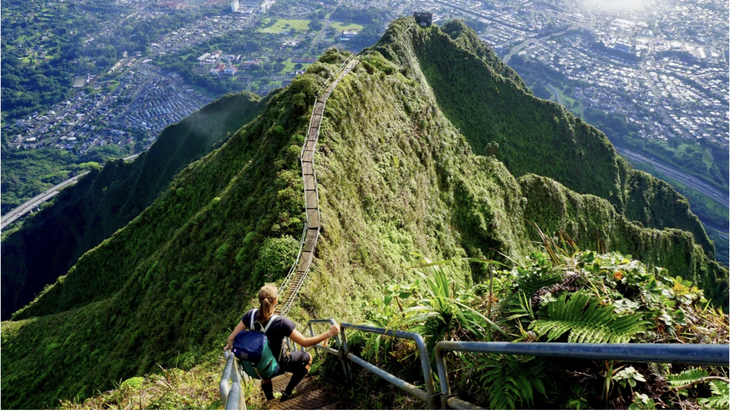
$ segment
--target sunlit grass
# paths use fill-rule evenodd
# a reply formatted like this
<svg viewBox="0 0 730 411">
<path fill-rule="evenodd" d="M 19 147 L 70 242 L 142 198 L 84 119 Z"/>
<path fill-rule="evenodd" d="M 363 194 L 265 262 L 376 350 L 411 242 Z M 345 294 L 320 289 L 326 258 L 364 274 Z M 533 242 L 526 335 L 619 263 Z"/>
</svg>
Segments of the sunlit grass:
<svg viewBox="0 0 730 411">
<path fill-rule="evenodd" d="M 310 20 L 284 19 L 280 19 L 273 25 L 269 27 L 263 28 L 256 30 L 259 32 L 276 34 L 290 30 L 290 28 L 300 31 L 309 31 L 309 26 Z"/>
</svg>

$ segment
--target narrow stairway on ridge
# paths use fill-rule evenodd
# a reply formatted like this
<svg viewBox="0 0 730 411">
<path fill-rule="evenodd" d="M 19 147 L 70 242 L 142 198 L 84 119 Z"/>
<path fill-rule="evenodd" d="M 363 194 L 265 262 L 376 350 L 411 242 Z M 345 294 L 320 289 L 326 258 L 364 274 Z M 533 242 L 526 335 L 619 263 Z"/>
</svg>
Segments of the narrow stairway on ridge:
<svg viewBox="0 0 730 411">
<path fill-rule="evenodd" d="M 305 281 L 314 258 L 314 254 L 320 232 L 320 216 L 316 174 L 314 163 L 314 154 L 319 135 L 320 127 L 326 102 L 340 80 L 354 68 L 359 61 L 353 54 L 343 63 L 335 73 L 337 77 L 327 89 L 317 99 L 313 108 L 310 123 L 307 134 L 307 138 L 302 149 L 300 160 L 304 190 L 306 217 L 306 222 L 300 245 L 299 253 L 280 289 L 279 304 L 277 308 L 277 314 L 286 315 L 295 301 L 299 290 Z"/>
<path fill-rule="evenodd" d="M 327 100 L 340 80 L 346 75 L 360 62 L 355 55 L 351 55 L 340 67 L 335 73 L 336 78 L 328 88 L 315 101 L 305 143 L 300 158 L 304 188 L 306 215 L 306 223 L 303 234 L 298 255 L 281 287 L 281 292 L 279 296 L 280 303 L 277 307 L 276 314 L 286 315 L 296 300 L 297 295 L 307 276 L 314 258 L 314 254 L 320 231 L 320 220 L 316 173 L 314 163 L 314 156 L 325 105 Z M 333 393 L 334 387 L 318 384 L 314 377 L 308 375 L 296 387 L 296 396 L 282 403 L 277 399 L 269 403 L 270 409 L 342 409 L 341 400 Z M 287 373 L 276 377 L 272 380 L 274 392 L 283 392 L 291 378 L 291 374 Z"/>
</svg>

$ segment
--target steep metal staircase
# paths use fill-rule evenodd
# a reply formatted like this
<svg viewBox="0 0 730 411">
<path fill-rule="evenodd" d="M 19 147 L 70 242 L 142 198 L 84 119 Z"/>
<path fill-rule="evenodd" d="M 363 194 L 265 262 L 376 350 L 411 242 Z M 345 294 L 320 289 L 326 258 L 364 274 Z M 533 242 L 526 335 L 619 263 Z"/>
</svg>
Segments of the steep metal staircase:
<svg viewBox="0 0 730 411">
<path fill-rule="evenodd" d="M 355 55 L 350 55 L 331 76 L 336 78 L 324 92 L 316 98 L 309 124 L 306 140 L 302 148 L 300 160 L 304 190 L 306 217 L 306 222 L 300 243 L 300 248 L 296 259 L 280 288 L 279 303 L 277 314 L 286 315 L 292 307 L 303 284 L 310 270 L 321 228 L 320 220 L 319 199 L 314 161 L 314 155 L 326 102 L 340 80 L 351 71 L 359 61 Z"/>
<path fill-rule="evenodd" d="M 325 106 L 327 100 L 341 79 L 351 71 L 359 62 L 357 55 L 351 55 L 334 71 L 327 81 L 334 77 L 334 81 L 321 93 L 322 89 L 318 90 L 312 112 L 305 142 L 300 155 L 304 192 L 306 220 L 297 257 L 280 288 L 279 302 L 275 313 L 285 316 L 295 303 L 297 296 L 309 273 L 312 263 L 321 228 L 317 180 L 314 162 L 314 156 Z M 298 395 L 283 403 L 276 400 L 269 404 L 270 409 L 335 409 L 344 407 L 338 405 L 338 397 L 332 395 L 332 387 L 318 387 L 315 380 L 309 376 L 297 385 Z M 221 394 L 227 409 L 245 409 L 245 402 L 241 385 L 242 379 L 248 379 L 246 375 L 240 373 L 232 354 L 227 353 L 227 364 L 220 384 Z M 274 392 L 283 391 L 292 376 L 285 373 L 272 379 Z M 290 350 L 298 348 L 293 343 L 286 338 L 286 343 Z M 310 333 L 314 332 L 310 323 Z"/>
</svg>

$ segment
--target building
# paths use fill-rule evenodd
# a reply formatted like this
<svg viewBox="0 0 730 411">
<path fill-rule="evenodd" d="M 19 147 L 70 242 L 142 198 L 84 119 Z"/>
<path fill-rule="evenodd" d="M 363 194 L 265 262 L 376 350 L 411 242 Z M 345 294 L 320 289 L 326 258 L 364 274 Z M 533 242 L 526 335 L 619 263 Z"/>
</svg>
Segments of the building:
<svg viewBox="0 0 730 411">
<path fill-rule="evenodd" d="M 423 27 L 427 27 L 431 25 L 432 23 L 432 19 L 433 17 L 431 13 L 421 12 L 415 12 L 414 11 L 413 16 L 418 24 Z"/>
<path fill-rule="evenodd" d="M 233 0 L 231 3 L 231 10 L 233 13 L 238 12 L 240 8 L 240 4 L 239 0 Z"/>
<path fill-rule="evenodd" d="M 263 14 L 267 13 L 268 11 L 275 2 L 275 0 L 267 0 L 262 3 L 259 10 L 260 13 Z"/>
</svg>

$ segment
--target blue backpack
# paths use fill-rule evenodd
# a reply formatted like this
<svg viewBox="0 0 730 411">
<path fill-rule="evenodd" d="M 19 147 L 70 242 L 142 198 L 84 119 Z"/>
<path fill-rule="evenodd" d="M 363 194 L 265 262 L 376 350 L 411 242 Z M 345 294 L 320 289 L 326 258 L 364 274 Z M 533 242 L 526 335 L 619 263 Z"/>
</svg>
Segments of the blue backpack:
<svg viewBox="0 0 730 411">
<path fill-rule="evenodd" d="M 254 378 L 267 380 L 278 374 L 279 370 L 278 359 L 274 356 L 265 333 L 278 315 L 272 315 L 268 322 L 267 326 L 263 327 L 260 323 L 254 320 L 258 310 L 254 310 L 252 314 L 248 330 L 244 330 L 240 332 L 235 336 L 232 348 L 232 352 L 239 360 L 241 367 L 248 375 Z M 254 328 L 254 324 L 259 324 L 264 331 L 259 331 Z"/>
</svg>

